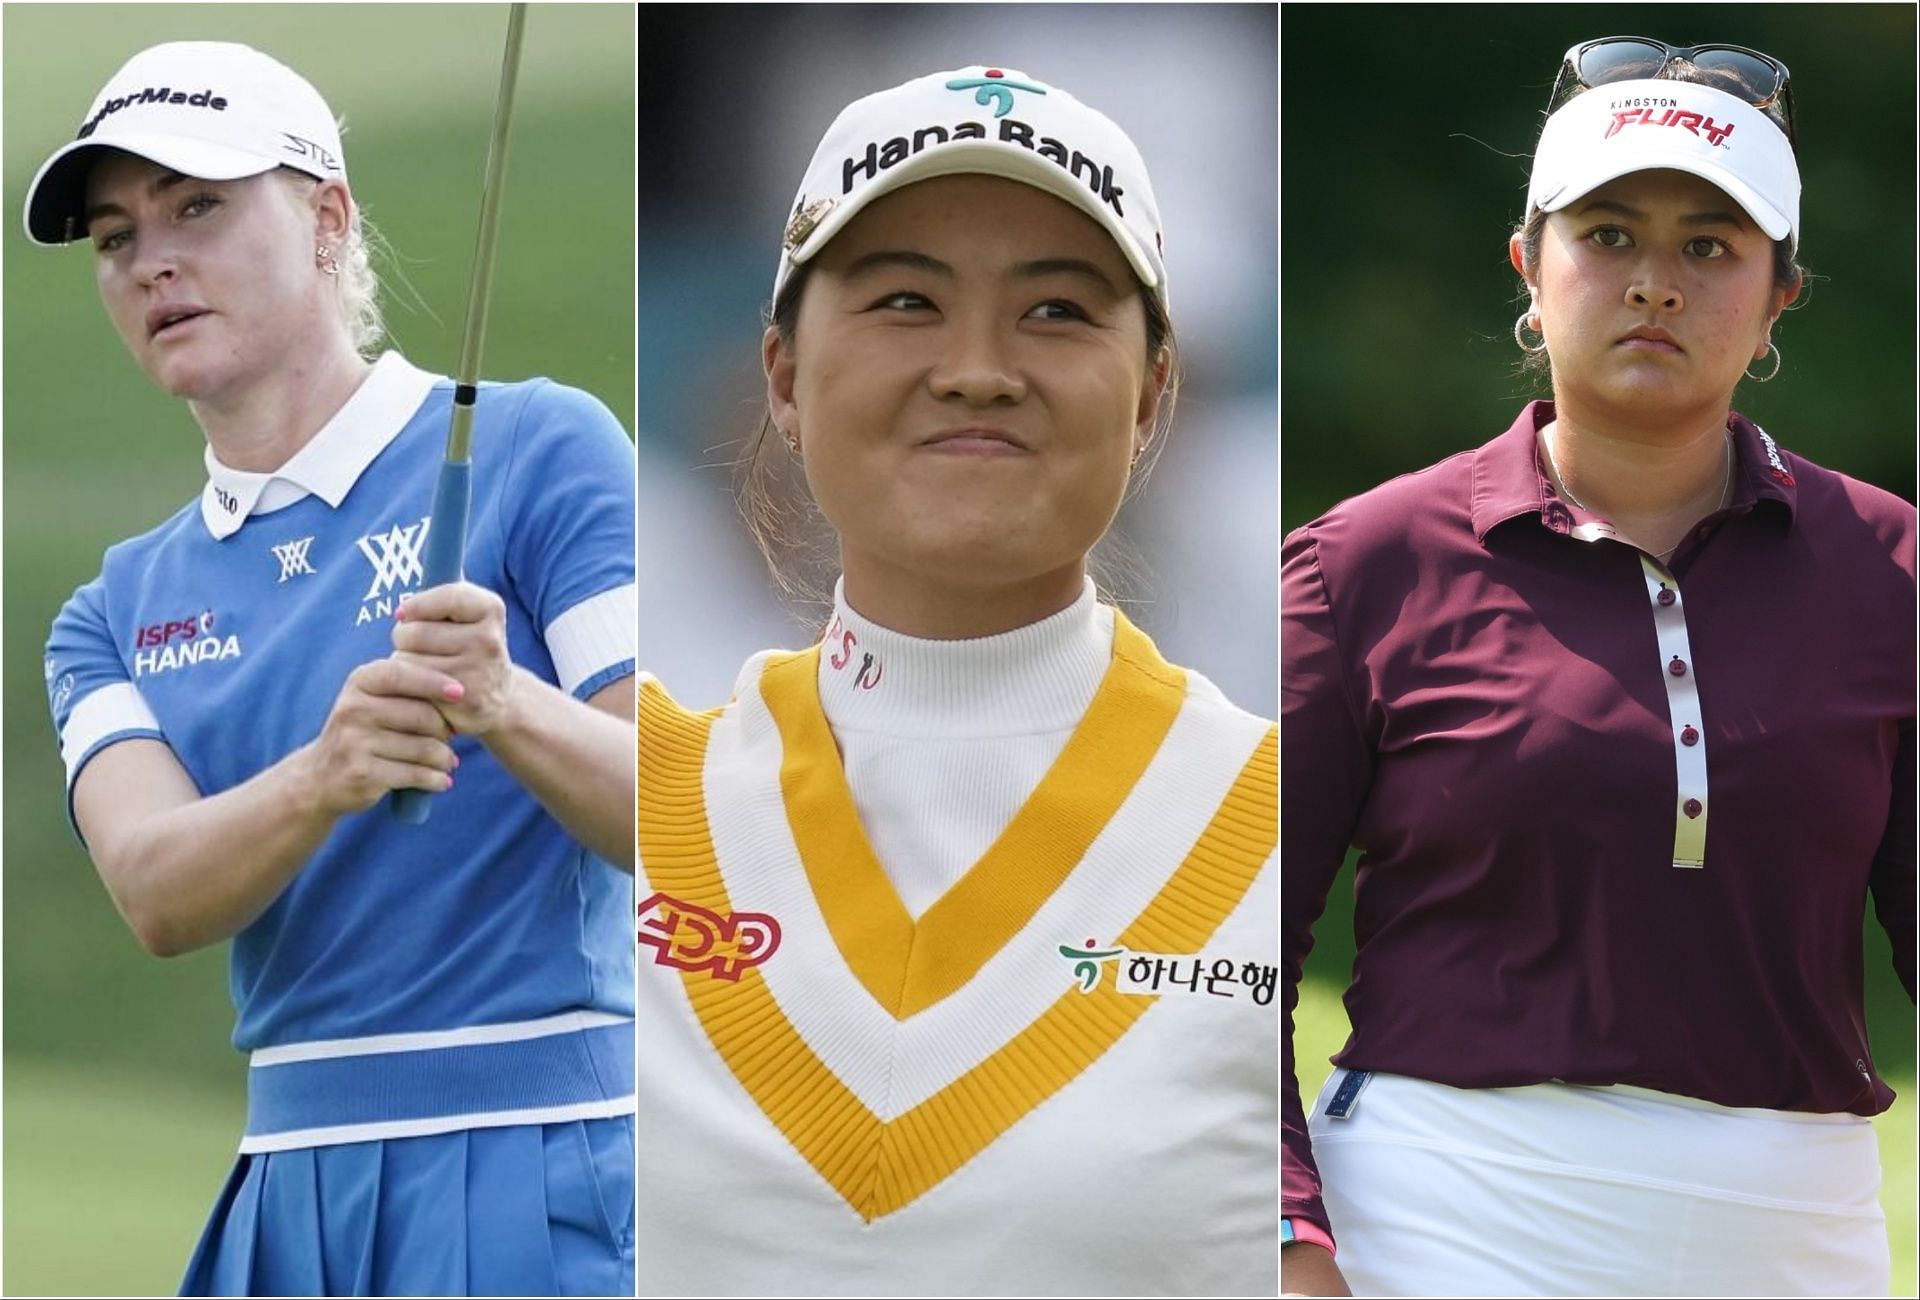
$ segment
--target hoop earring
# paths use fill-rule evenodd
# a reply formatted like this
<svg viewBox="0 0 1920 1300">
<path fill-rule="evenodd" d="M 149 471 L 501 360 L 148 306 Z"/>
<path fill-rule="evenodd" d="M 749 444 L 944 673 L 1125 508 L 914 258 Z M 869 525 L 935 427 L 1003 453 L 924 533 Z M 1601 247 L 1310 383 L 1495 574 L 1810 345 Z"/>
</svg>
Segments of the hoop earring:
<svg viewBox="0 0 1920 1300">
<path fill-rule="evenodd" d="M 1745 376 L 1757 383 L 1768 382 L 1779 374 L 1783 362 L 1783 358 L 1776 345 L 1769 339 L 1768 346 L 1768 351 L 1772 353 L 1774 358 L 1774 367 L 1764 376 L 1753 375 L 1750 371 L 1745 372 Z"/>
<path fill-rule="evenodd" d="M 1535 355 L 1545 350 L 1547 346 L 1544 334 L 1537 323 L 1535 311 L 1529 310 L 1516 319 L 1513 332 L 1516 343 L 1522 351 L 1530 355 Z M 1528 346 L 1523 336 L 1523 330 L 1531 328 L 1542 333 L 1538 346 Z"/>
<path fill-rule="evenodd" d="M 336 259 L 332 247 L 321 245 L 316 248 L 316 264 L 323 273 L 329 276 L 337 276 L 340 272 L 340 267 Z"/>
</svg>

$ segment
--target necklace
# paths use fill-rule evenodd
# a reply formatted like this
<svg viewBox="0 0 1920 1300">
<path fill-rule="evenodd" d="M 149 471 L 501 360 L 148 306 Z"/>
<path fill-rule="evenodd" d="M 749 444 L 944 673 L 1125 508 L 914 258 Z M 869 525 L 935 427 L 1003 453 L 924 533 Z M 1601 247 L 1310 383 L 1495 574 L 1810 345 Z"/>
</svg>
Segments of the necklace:
<svg viewBox="0 0 1920 1300">
<path fill-rule="evenodd" d="M 1576 507 L 1586 513 L 1597 513 L 1584 505 L 1572 492 L 1566 480 L 1559 470 L 1553 454 L 1551 437 L 1543 433 L 1541 442 L 1552 478 L 1559 492 Z M 1723 433 L 1723 482 L 1714 514 L 1726 508 L 1730 497 L 1731 475 L 1731 433 Z M 1655 554 L 1655 559 L 1663 563 L 1672 556 L 1686 536 L 1684 531 L 1681 538 L 1665 551 Z"/>
</svg>

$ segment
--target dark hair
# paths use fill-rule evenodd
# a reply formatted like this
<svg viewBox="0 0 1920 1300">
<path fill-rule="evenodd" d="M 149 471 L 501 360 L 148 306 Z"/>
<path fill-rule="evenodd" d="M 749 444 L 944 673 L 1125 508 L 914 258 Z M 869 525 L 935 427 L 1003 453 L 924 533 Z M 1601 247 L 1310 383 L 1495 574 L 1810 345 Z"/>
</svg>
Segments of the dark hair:
<svg viewBox="0 0 1920 1300">
<path fill-rule="evenodd" d="M 1743 98 L 1737 83 L 1739 78 L 1726 72 L 1709 68 L 1703 69 L 1687 60 L 1675 62 L 1671 60 L 1656 79 L 1698 84 Z M 1792 120 L 1787 107 L 1789 91 L 1783 86 L 1782 92 L 1765 106 L 1755 106 L 1756 110 L 1775 124 L 1786 137 L 1791 150 L 1797 155 L 1797 144 Z M 1551 99 L 1548 110 L 1550 114 L 1592 89 L 1565 75 L 1565 64 L 1558 85 L 1566 88 Z"/>
<path fill-rule="evenodd" d="M 768 412 L 734 463 L 735 495 L 741 514 L 784 599 L 799 613 L 802 606 L 824 611 L 831 605 L 831 579 L 838 570 L 837 538 L 818 510 L 796 461 L 764 455 L 775 431 Z M 1168 377 L 1150 442 L 1140 465 L 1131 475 L 1123 501 L 1132 498 L 1158 459 L 1170 429 L 1180 381 L 1178 350 L 1171 320 L 1163 301 L 1143 285 L 1139 294 L 1145 314 L 1147 362 L 1151 368 L 1165 356 Z M 1144 580 L 1144 565 L 1136 551 L 1113 529 L 1094 551 L 1092 567 L 1097 586 L 1104 592 L 1128 592 Z M 792 271 L 763 319 L 790 347 L 795 341 L 801 300 L 814 265 L 808 261 Z"/>
<path fill-rule="evenodd" d="M 1518 297 L 1522 303 L 1531 303 L 1531 293 L 1526 284 L 1538 280 L 1542 242 L 1548 213 L 1536 207 L 1529 211 L 1516 233 L 1520 237 L 1524 278 Z M 1804 282 L 1809 273 L 1796 259 L 1796 246 L 1791 237 L 1774 242 L 1773 276 L 1775 290 L 1789 290 Z M 1530 378 L 1543 379 L 1550 375 L 1551 367 L 1547 350 L 1543 348 L 1536 352 L 1524 354 L 1518 367 L 1519 373 Z M 1683 62 L 1672 66 L 1674 75 L 1664 78 L 1722 88 L 1722 79 Z M 1793 138 L 1783 109 L 1777 101 L 1760 111 L 1779 127 L 1793 149 Z M 1554 111 L 1590 89 L 1585 88 L 1563 96 L 1552 107 Z"/>
</svg>

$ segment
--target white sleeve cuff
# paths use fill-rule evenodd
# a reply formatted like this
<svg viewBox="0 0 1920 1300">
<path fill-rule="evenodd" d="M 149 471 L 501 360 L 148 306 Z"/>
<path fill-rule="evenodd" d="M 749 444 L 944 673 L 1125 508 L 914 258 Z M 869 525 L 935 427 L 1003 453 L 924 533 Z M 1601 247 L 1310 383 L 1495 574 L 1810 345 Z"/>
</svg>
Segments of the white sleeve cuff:
<svg viewBox="0 0 1920 1300">
<path fill-rule="evenodd" d="M 543 635 L 562 690 L 572 694 L 581 683 L 612 667 L 633 661 L 637 653 L 637 584 L 630 583 L 579 602 L 552 622 Z"/>
<path fill-rule="evenodd" d="M 61 755 L 66 768 L 66 780 L 70 785 L 82 760 L 104 739 L 121 732 L 159 733 L 161 729 L 157 719 L 135 686 L 129 682 L 116 682 L 93 691 L 74 706 L 60 735 Z"/>
</svg>

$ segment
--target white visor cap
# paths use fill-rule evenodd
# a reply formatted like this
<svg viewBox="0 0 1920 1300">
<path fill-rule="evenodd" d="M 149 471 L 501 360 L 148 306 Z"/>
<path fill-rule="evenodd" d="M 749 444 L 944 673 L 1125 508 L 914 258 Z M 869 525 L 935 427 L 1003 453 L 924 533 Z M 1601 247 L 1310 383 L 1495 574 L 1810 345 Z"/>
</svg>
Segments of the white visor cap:
<svg viewBox="0 0 1920 1300">
<path fill-rule="evenodd" d="M 95 98 L 72 141 L 54 153 L 41 167 L 29 187 L 25 216 L 28 237 L 40 245 L 62 245 L 85 236 L 85 189 L 88 173 L 103 149 L 124 150 L 186 176 L 209 180 L 232 180 L 260 174 L 283 164 L 322 179 L 344 177 L 344 158 L 335 118 L 317 89 L 288 67 L 247 45 L 219 42 L 176 42 L 153 46 L 131 57 Z"/>
<path fill-rule="evenodd" d="M 1099 223 L 1117 243 L 1140 281 L 1166 302 L 1167 294 L 1160 215 L 1141 154 L 1115 122 L 1066 92 L 1008 67 L 975 66 L 924 76 L 853 102 L 834 119 L 811 159 L 793 205 L 774 282 L 775 301 L 794 268 L 810 260 L 868 203 L 907 184 L 947 174 L 986 174 L 1029 184 L 1069 203 Z"/>
<path fill-rule="evenodd" d="M 1698 176 L 1727 192 L 1771 239 L 1798 242 L 1801 183 L 1792 147 L 1782 129 L 1759 109 L 1724 91 L 1698 84 L 1661 79 L 1614 82 L 1583 92 L 1564 105 L 1548 119 L 1536 150 L 1527 207 L 1556 212 L 1610 180 L 1645 169 L 1675 169 Z"/>
</svg>

